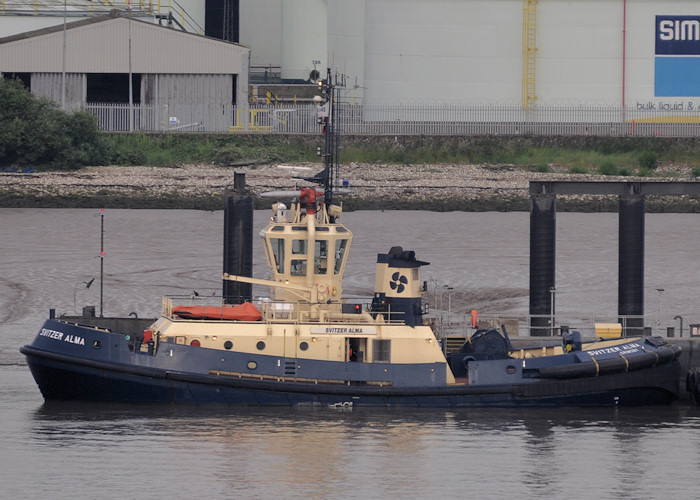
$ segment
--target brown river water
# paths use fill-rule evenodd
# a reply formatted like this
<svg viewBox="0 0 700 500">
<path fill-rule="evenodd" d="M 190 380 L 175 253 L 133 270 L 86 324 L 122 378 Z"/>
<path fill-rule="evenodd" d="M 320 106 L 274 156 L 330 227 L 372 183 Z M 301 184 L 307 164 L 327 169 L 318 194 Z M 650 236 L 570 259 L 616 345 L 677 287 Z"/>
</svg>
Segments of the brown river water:
<svg viewBox="0 0 700 500">
<path fill-rule="evenodd" d="M 104 273 L 102 307 L 104 315 L 152 317 L 159 313 L 162 294 L 221 293 L 223 212 L 143 210 L 100 210 L 0 209 L 0 482 L 3 498 L 433 498 L 447 495 L 474 498 L 700 498 L 700 408 L 686 404 L 638 409 L 452 410 L 218 409 L 120 405 L 44 404 L 18 349 L 33 338 L 50 308 L 68 314 L 93 304 L 100 313 L 100 225 L 104 219 Z M 525 213 L 454 213 L 367 211 L 344 214 L 342 220 L 355 234 L 345 284 L 346 293 L 363 296 L 372 293 L 376 255 L 396 245 L 416 251 L 418 258 L 431 263 L 422 270 L 432 310 L 439 306 L 456 322 L 473 308 L 482 316 L 527 317 L 529 276 L 529 215 Z M 617 310 L 617 214 L 561 214 L 557 214 L 557 314 L 564 323 L 581 326 L 615 319 Z M 681 324 L 700 323 L 700 214 L 648 214 L 646 220 L 645 322 L 658 334 Z M 256 237 L 255 276 L 266 277 Z M 269 212 L 256 212 L 256 228 L 263 227 Z M 89 290 L 84 284 L 96 277 Z"/>
</svg>

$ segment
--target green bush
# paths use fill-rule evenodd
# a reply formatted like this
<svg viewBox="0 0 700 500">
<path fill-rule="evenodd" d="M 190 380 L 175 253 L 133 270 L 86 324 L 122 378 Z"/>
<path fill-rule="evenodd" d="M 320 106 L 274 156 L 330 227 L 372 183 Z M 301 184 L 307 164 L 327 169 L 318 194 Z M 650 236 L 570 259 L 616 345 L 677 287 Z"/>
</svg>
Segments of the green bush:
<svg viewBox="0 0 700 500">
<path fill-rule="evenodd" d="M 110 163 L 121 165 L 142 165 L 146 164 L 147 153 L 151 148 L 151 141 L 145 134 L 121 134 L 109 136 L 112 147 L 111 149 L 112 155 Z"/>
<path fill-rule="evenodd" d="M 618 167 L 611 161 L 607 160 L 602 162 L 598 169 L 598 173 L 602 175 L 619 175 Z"/>
<path fill-rule="evenodd" d="M 19 80 L 0 79 L 0 121 L 3 125 L 0 129 L 0 165 L 11 165 L 40 167 L 45 166 L 68 169 L 77 168 L 84 165 L 102 163 L 107 157 L 107 146 L 99 133 L 95 116 L 84 112 L 66 113 L 60 110 L 55 102 L 34 97 Z"/>
<path fill-rule="evenodd" d="M 169 150 L 161 149 L 162 150 L 149 151 L 145 152 L 143 164 L 151 166 L 170 166 L 175 163 L 174 158 L 173 152 Z"/>
<path fill-rule="evenodd" d="M 691 176 L 694 177 L 700 177 L 700 166 L 693 166 L 691 170 Z"/>
<path fill-rule="evenodd" d="M 218 149 L 214 156 L 214 162 L 218 164 L 226 165 L 240 161 L 243 159 L 243 154 L 240 147 L 234 144 L 228 144 L 218 148 Z"/>
<path fill-rule="evenodd" d="M 656 169 L 657 165 L 658 157 L 654 152 L 649 151 L 645 151 L 639 155 L 638 162 L 640 167 L 652 170 Z"/>
<path fill-rule="evenodd" d="M 68 147 L 64 148 L 57 156 L 57 160 L 60 165 L 77 168 L 86 165 L 100 165 L 109 163 L 110 151 L 108 144 L 103 134 L 99 131 L 96 117 L 89 112 L 77 111 L 70 114 L 61 113 L 64 122 L 63 129 L 68 139 Z"/>
<path fill-rule="evenodd" d="M 587 174 L 588 172 L 587 168 L 582 165 L 573 165 L 568 169 L 569 173 L 574 174 Z"/>
</svg>

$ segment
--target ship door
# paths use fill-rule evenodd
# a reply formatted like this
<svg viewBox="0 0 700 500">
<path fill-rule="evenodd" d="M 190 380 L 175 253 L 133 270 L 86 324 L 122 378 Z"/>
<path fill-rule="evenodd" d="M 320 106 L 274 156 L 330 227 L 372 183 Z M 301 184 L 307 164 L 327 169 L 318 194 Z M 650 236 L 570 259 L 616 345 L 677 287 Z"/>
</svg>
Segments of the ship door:
<svg viewBox="0 0 700 500">
<path fill-rule="evenodd" d="M 346 352 L 347 350 L 346 359 L 347 361 L 356 362 L 363 362 L 365 357 L 367 339 L 363 338 L 348 338 L 346 344 Z"/>
</svg>

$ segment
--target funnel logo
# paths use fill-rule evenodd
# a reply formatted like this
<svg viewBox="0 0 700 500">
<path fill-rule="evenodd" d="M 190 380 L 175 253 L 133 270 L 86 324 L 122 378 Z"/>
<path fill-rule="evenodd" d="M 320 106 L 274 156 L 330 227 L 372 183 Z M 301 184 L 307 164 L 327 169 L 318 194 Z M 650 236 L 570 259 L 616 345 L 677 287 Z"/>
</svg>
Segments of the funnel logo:
<svg viewBox="0 0 700 500">
<path fill-rule="evenodd" d="M 399 273 L 400 272 L 395 272 L 392 276 L 392 280 L 390 283 L 390 288 L 400 294 L 405 290 L 405 286 L 408 282 L 407 278 Z"/>
</svg>

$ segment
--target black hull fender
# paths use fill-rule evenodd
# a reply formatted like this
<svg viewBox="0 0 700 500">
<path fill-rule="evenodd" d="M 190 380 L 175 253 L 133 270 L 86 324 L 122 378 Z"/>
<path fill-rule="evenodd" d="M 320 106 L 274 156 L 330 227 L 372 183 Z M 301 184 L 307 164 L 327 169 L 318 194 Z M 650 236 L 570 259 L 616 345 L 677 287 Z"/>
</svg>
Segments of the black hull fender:
<svg viewBox="0 0 700 500">
<path fill-rule="evenodd" d="M 592 358 L 590 361 L 565 365 L 541 368 L 538 377 L 548 379 L 560 379 L 586 377 L 634 371 L 662 365 L 672 362 L 680 356 L 681 346 L 673 344 L 668 344 L 659 347 L 654 351 L 647 351 L 627 357 L 620 356 L 616 358 L 597 361 Z"/>
</svg>

